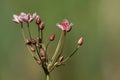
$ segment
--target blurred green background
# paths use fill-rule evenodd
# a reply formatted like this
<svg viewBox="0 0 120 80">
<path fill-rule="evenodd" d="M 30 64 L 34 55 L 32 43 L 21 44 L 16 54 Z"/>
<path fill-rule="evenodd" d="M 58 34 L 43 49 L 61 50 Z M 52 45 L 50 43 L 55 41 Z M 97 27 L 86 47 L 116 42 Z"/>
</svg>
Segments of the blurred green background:
<svg viewBox="0 0 120 80">
<path fill-rule="evenodd" d="M 1 0 L 0 3 L 0 80 L 44 80 L 45 75 L 44 77 L 43 71 L 34 61 L 30 54 L 28 54 L 28 51 L 23 41 L 23 39 L 20 32 L 20 25 L 18 25 L 12 22 L 13 14 L 18 14 L 21 12 L 32 13 L 37 12 L 45 23 L 46 26 L 44 32 L 45 42 L 47 42 L 48 38 L 51 33 L 56 33 L 56 38 L 59 38 L 60 31 L 55 25 L 56 23 L 61 21 L 65 18 L 69 19 L 74 25 L 73 29 L 72 30 L 67 36 L 66 42 L 66 46 L 64 50 L 65 55 L 69 54 L 72 50 L 76 44 L 78 39 L 82 36 L 84 39 L 84 44 L 79 50 L 76 55 L 74 55 L 68 63 L 64 66 L 57 69 L 51 73 L 51 80 L 120 80 L 120 4 L 120 0 Z M 51 52 L 54 51 L 55 47 L 56 44 L 58 39 L 55 40 L 51 46 Z M 33 26 L 32 28 L 33 30 L 33 34 L 36 32 L 34 28 L 37 28 Z"/>
</svg>

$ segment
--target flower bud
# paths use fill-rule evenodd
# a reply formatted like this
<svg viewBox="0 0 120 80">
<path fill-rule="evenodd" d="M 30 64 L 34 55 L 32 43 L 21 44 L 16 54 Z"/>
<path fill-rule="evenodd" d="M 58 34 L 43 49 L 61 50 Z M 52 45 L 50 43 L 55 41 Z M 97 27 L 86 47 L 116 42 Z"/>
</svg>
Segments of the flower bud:
<svg viewBox="0 0 120 80">
<path fill-rule="evenodd" d="M 45 53 L 42 49 L 39 54 L 41 58 L 41 59 L 45 59 Z"/>
<path fill-rule="evenodd" d="M 41 20 L 39 16 L 36 16 L 36 24 L 38 24 L 38 26 L 41 22 Z"/>
<path fill-rule="evenodd" d="M 82 45 L 83 43 L 83 38 L 81 37 L 78 41 L 78 45 Z"/>
<path fill-rule="evenodd" d="M 39 66 L 40 64 L 42 63 L 38 60 L 36 61 Z"/>
<path fill-rule="evenodd" d="M 42 44 L 40 43 L 38 43 L 37 46 L 38 48 L 42 48 Z"/>
<path fill-rule="evenodd" d="M 38 41 L 40 43 L 42 43 L 42 38 L 39 38 Z"/>
<path fill-rule="evenodd" d="M 32 42 L 28 39 L 26 39 L 25 43 L 28 45 L 32 44 L 30 43 Z"/>
<path fill-rule="evenodd" d="M 40 59 L 39 61 L 36 57 L 32 57 L 36 60 L 36 62 L 39 66 L 41 64 Z"/>
<path fill-rule="evenodd" d="M 53 41 L 55 37 L 54 33 L 53 35 L 52 33 L 49 38 L 50 41 Z"/>
<path fill-rule="evenodd" d="M 34 47 L 30 46 L 29 47 L 33 53 L 35 51 Z"/>
<path fill-rule="evenodd" d="M 43 30 L 44 28 L 44 22 L 41 22 L 40 27 L 39 25 L 40 30 Z"/>
<path fill-rule="evenodd" d="M 60 56 L 59 59 L 60 63 L 62 60 L 63 62 L 64 56 Z"/>
<path fill-rule="evenodd" d="M 36 44 L 36 40 L 34 39 L 31 40 L 32 44 Z"/>
</svg>

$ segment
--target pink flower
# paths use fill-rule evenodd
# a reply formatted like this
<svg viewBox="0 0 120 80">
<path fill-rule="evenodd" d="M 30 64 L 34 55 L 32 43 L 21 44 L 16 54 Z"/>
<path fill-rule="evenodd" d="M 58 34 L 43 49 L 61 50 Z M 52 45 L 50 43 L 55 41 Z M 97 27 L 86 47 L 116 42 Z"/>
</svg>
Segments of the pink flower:
<svg viewBox="0 0 120 80">
<path fill-rule="evenodd" d="M 26 23 L 30 22 L 36 17 L 36 13 L 32 13 L 34 14 L 32 15 L 29 13 L 27 14 L 23 12 L 21 12 L 20 15 L 15 15 L 14 13 L 13 17 L 13 21 L 19 24 L 22 23 Z"/>
<path fill-rule="evenodd" d="M 68 32 L 71 30 L 73 24 L 71 22 L 69 25 L 69 21 L 66 19 L 64 19 L 63 22 L 59 23 L 56 24 L 56 26 L 60 28 L 62 30 Z"/>
</svg>

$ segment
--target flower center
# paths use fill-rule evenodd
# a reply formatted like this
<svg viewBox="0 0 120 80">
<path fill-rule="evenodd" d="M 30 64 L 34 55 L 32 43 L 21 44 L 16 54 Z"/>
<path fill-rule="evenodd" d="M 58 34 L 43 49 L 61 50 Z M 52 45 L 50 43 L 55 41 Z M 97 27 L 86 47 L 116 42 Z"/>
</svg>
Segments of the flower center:
<svg viewBox="0 0 120 80">
<path fill-rule="evenodd" d="M 68 25 L 68 23 L 67 22 L 63 22 L 60 24 L 64 27 L 62 28 L 66 28 Z"/>
</svg>

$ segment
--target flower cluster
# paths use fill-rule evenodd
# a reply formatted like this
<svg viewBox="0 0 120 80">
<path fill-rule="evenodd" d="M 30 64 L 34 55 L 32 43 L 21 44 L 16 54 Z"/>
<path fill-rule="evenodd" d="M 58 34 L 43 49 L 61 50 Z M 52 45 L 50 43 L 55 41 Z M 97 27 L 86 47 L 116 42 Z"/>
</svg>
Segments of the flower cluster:
<svg viewBox="0 0 120 80">
<path fill-rule="evenodd" d="M 43 33 L 45 25 L 43 21 L 39 18 L 41 17 L 35 13 L 32 14 L 32 15 L 29 13 L 27 14 L 23 12 L 22 12 L 18 15 L 13 15 L 13 22 L 18 23 L 16 24 L 21 24 L 21 31 L 23 32 L 21 32 L 28 49 L 29 49 L 30 52 L 33 57 L 37 63 L 37 64 L 41 65 L 46 75 L 47 75 L 57 67 L 60 66 L 72 57 L 83 43 L 83 38 L 81 37 L 76 44 L 77 44 L 76 48 L 69 55 L 65 57 L 62 52 L 63 52 L 63 48 L 66 35 L 69 31 L 71 31 L 73 24 L 71 23 L 66 19 L 64 19 L 61 23 L 57 23 L 56 25 L 60 30 L 61 28 L 61 35 L 59 39 L 58 43 L 52 57 L 48 56 L 48 52 L 47 54 L 49 44 L 53 41 L 55 40 L 55 34 L 51 34 L 49 37 L 49 40 L 47 44 L 45 45 L 43 41 Z M 34 20 L 34 18 L 37 26 L 38 31 L 37 31 L 38 33 L 36 38 L 32 36 L 30 29 L 30 23 Z M 25 33 L 24 24 L 27 24 L 28 31 L 29 35 L 26 35 Z"/>
</svg>

